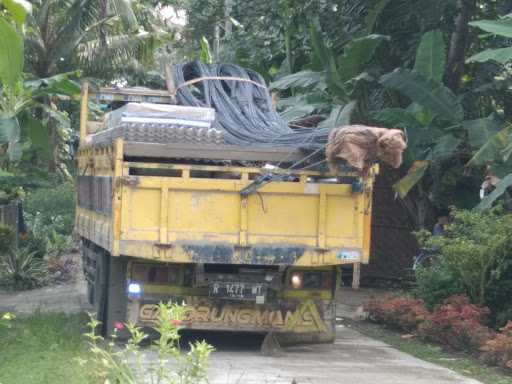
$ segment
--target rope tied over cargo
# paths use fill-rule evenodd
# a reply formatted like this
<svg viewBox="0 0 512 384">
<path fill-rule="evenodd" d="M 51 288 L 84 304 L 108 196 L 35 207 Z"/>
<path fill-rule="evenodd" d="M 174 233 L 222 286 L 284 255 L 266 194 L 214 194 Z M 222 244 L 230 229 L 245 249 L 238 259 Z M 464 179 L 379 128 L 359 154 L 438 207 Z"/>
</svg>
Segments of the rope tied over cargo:
<svg viewBox="0 0 512 384">
<path fill-rule="evenodd" d="M 175 92 L 169 92 L 171 96 L 175 97 L 180 89 L 187 86 L 192 85 L 199 82 L 210 80 L 236 81 L 250 83 L 254 85 L 262 88 L 267 89 L 268 88 L 264 85 L 252 80 L 240 77 L 224 76 L 205 76 L 197 78 L 185 82 L 176 87 Z"/>
</svg>

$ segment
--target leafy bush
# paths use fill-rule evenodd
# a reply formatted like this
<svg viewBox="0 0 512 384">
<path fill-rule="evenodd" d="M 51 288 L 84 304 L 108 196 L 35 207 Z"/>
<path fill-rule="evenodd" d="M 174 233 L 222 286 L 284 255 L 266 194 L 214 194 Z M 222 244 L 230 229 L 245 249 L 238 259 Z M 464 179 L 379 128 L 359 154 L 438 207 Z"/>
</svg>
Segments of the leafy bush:
<svg viewBox="0 0 512 384">
<path fill-rule="evenodd" d="M 442 258 L 433 259 L 430 266 L 421 266 L 415 271 L 416 283 L 415 287 L 413 291 L 414 295 L 424 300 L 425 304 L 430 311 L 437 305 L 441 303 L 449 297 L 455 294 L 459 294 L 464 292 L 464 288 L 458 279 L 456 279 L 452 271 Z"/>
<path fill-rule="evenodd" d="M 416 274 L 417 286 L 415 293 L 431 307 L 439 303 L 448 296 L 454 293 L 464 293 L 476 304 L 489 307 L 492 311 L 491 320 L 504 320 L 512 307 L 512 215 L 504 213 L 500 206 L 484 212 L 476 212 L 461 210 L 452 210 L 452 223 L 446 227 L 444 236 L 428 236 L 422 240 L 422 246 L 431 249 L 436 249 L 438 254 L 430 266 L 418 270 Z"/>
<path fill-rule="evenodd" d="M 31 225 L 35 221 L 39 228 L 46 227 L 50 228 L 59 234 L 64 235 L 71 235 L 73 230 L 75 210 L 75 200 L 74 183 L 66 182 L 51 188 L 44 188 L 38 189 L 33 192 L 28 194 L 25 200 L 24 210 L 27 216 L 27 220 Z"/>
<path fill-rule="evenodd" d="M 8 226 L 0 224 L 0 255 L 2 255 L 6 253 L 14 243 L 15 241 L 15 234 L 13 230 Z"/>
<path fill-rule="evenodd" d="M 365 309 L 369 314 L 369 318 L 375 322 L 382 323 L 410 332 L 416 330 L 417 326 L 422 323 L 429 314 L 428 310 L 425 308 L 423 300 L 403 296 L 399 297 L 387 296 L 383 298 L 372 298 L 364 305 Z"/>
<path fill-rule="evenodd" d="M 481 359 L 488 364 L 499 365 L 507 369 L 512 370 L 512 320 L 507 323 L 505 327 L 501 328 L 499 333 L 493 338 L 486 342 L 481 349 L 483 351 Z"/>
<path fill-rule="evenodd" d="M 53 282 L 58 283 L 63 283 L 69 281 L 73 276 L 77 268 L 77 264 L 74 260 L 67 258 L 61 258 L 53 257 L 48 259 L 48 264 L 47 268 Z"/>
<path fill-rule="evenodd" d="M 71 236 L 74 224 L 75 197 L 74 190 L 74 185 L 71 183 L 64 183 L 53 188 L 45 188 L 39 189 L 29 194 L 25 201 L 25 215 L 29 231 L 27 238 L 23 241 L 22 246 L 26 247 L 38 257 L 42 258 L 43 256 L 55 257 L 59 256 L 69 250 L 73 244 Z"/>
<path fill-rule="evenodd" d="M 480 307 L 472 304 L 467 296 L 461 295 L 455 295 L 443 301 L 443 304 L 435 308 L 431 315 L 426 317 L 425 321 L 419 325 L 418 331 L 421 336 L 428 339 L 451 347 L 457 350 L 462 350 L 471 351 L 479 348 L 494 335 L 492 330 L 486 326 L 489 309 L 484 307 Z"/>
<path fill-rule="evenodd" d="M 26 249 L 21 248 L 16 250 L 12 249 L 0 256 L 0 284 L 14 290 L 30 289 L 42 286 L 46 284 L 48 280 L 48 274 L 46 262 L 35 257 L 35 255 Z"/>
<path fill-rule="evenodd" d="M 190 345 L 190 351 L 183 355 L 179 348 L 179 329 L 183 315 L 184 307 L 176 304 L 172 305 L 160 303 L 158 309 L 158 317 L 154 329 L 159 335 L 158 339 L 150 346 L 156 351 L 157 359 L 153 362 L 143 361 L 143 352 L 140 348 L 140 344 L 149 337 L 140 328 L 132 324 L 115 322 L 116 333 L 128 331 L 130 338 L 123 348 L 115 348 L 114 342 L 104 343 L 103 338 L 95 333 L 100 323 L 92 317 L 88 324 L 90 331 L 85 334 L 89 342 L 92 355 L 91 361 L 81 361 L 83 365 L 95 367 L 93 374 L 99 382 L 134 384 L 141 383 L 180 383 L 185 384 L 208 383 L 206 368 L 208 356 L 215 349 L 204 341 L 194 343 Z"/>
</svg>

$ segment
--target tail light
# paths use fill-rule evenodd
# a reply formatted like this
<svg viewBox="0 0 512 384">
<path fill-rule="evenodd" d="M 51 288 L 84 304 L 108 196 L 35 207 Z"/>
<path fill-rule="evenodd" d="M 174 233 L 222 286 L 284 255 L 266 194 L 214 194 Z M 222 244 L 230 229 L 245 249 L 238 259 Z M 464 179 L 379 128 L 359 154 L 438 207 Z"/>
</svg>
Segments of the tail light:
<svg viewBox="0 0 512 384">
<path fill-rule="evenodd" d="M 291 276 L 291 280 L 290 280 L 292 288 L 297 289 L 298 289 L 302 288 L 303 282 L 303 278 L 302 273 L 298 272 L 294 272 Z"/>
</svg>

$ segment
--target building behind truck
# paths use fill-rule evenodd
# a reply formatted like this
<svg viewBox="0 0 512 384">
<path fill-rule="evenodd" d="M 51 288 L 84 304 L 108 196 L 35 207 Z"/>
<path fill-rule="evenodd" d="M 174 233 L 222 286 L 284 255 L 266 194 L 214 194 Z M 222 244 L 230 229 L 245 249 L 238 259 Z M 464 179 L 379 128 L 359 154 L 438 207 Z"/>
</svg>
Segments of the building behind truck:
<svg viewBox="0 0 512 384">
<path fill-rule="evenodd" d="M 282 341 L 333 341 L 335 337 L 335 305 L 341 265 L 368 263 L 370 244 L 372 188 L 376 167 L 363 179 L 359 173 L 347 167 L 338 175 L 328 172 L 320 145 L 316 150 L 303 146 L 305 131 L 297 140 L 297 145 L 288 146 L 269 140 L 273 145 L 242 143 L 233 127 L 226 129 L 225 111 L 218 107 L 186 105 L 173 92 L 135 88 L 115 89 L 93 88 L 84 83 L 82 93 L 80 148 L 77 155 L 78 169 L 76 228 L 81 239 L 84 270 L 88 285 L 88 295 L 106 334 L 111 334 L 115 321 L 129 321 L 142 325 L 151 325 L 156 317 L 157 303 L 171 301 L 186 304 L 183 327 L 191 329 L 276 333 Z M 240 81 L 246 89 L 257 88 L 257 108 L 261 108 L 261 91 L 268 96 L 266 89 L 251 83 L 263 81 L 237 74 L 237 80 L 226 79 L 227 75 L 180 84 L 178 77 L 176 90 L 194 87 L 196 92 L 207 92 L 200 82 L 216 82 L 239 93 Z M 100 117 L 90 110 L 91 103 L 122 106 Z M 247 100 L 239 100 L 231 94 L 230 104 L 246 105 Z"/>
</svg>

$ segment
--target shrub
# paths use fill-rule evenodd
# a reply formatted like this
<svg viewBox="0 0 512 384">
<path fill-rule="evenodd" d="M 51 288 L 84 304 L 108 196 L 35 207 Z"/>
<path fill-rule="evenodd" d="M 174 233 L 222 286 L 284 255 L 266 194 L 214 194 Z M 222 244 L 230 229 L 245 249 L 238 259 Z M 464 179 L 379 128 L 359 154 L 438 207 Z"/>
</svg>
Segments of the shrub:
<svg viewBox="0 0 512 384">
<path fill-rule="evenodd" d="M 454 295 L 447 299 L 442 304 L 435 308 L 431 315 L 426 317 L 425 321 L 419 325 L 418 329 L 419 335 L 425 338 L 451 347 L 457 350 L 471 351 L 479 348 L 488 340 L 493 336 L 493 331 L 485 325 L 490 311 L 488 308 L 477 306 L 471 303 L 468 297 L 463 295 Z"/>
<path fill-rule="evenodd" d="M 154 330 L 160 335 L 151 347 L 156 351 L 157 359 L 153 362 L 143 361 L 143 352 L 140 348 L 140 344 L 149 337 L 140 328 L 132 324 L 116 322 L 115 329 L 121 332 L 128 331 L 130 338 L 124 347 L 116 348 L 113 341 L 105 344 L 104 339 L 95 333 L 100 323 L 92 317 L 88 325 L 91 331 L 85 334 L 89 342 L 92 356 L 91 361 L 82 361 L 81 363 L 90 367 L 94 367 L 93 373 L 100 382 L 133 384 L 142 383 L 172 383 L 193 384 L 208 383 L 206 369 L 207 359 L 214 348 L 203 341 L 190 344 L 190 351 L 183 355 L 179 348 L 179 329 L 183 315 L 184 306 L 160 303 L 158 310 L 158 316 Z"/>
<path fill-rule="evenodd" d="M 0 256 L 0 284 L 8 288 L 16 290 L 30 289 L 42 286 L 46 284 L 48 280 L 47 264 L 42 260 L 35 257 L 34 254 L 25 249 L 12 249 Z"/>
<path fill-rule="evenodd" d="M 429 314 L 424 305 L 423 300 L 406 297 L 389 296 L 382 298 L 371 298 L 364 306 L 369 315 L 370 320 L 380 323 L 382 323 L 407 331 L 415 331 L 418 325 L 422 323 Z"/>
<path fill-rule="evenodd" d="M 63 235 L 71 235 L 73 230 L 75 209 L 75 192 L 73 183 L 67 182 L 51 188 L 44 188 L 38 189 L 28 194 L 24 202 L 24 208 L 29 224 L 37 217 L 38 225 L 52 228 L 57 233 Z"/>
<path fill-rule="evenodd" d="M 471 301 L 481 306 L 488 306 L 492 311 L 492 321 L 500 317 L 499 313 L 512 308 L 512 215 L 504 213 L 500 206 L 484 212 L 476 212 L 460 210 L 452 210 L 452 223 L 446 227 L 444 236 L 419 236 L 423 246 L 430 249 L 436 249 L 438 254 L 431 266 L 419 269 L 416 274 L 418 285 L 415 293 L 430 306 L 438 304 L 450 294 L 457 293 L 463 293 L 470 297 Z"/>
<path fill-rule="evenodd" d="M 48 271 L 53 282 L 58 283 L 63 283 L 71 280 L 77 268 L 77 264 L 71 259 L 67 258 L 61 258 L 53 257 L 48 259 Z"/>
<path fill-rule="evenodd" d="M 421 266 L 415 271 L 416 283 L 413 291 L 414 295 L 424 300 L 426 306 L 430 311 L 437 305 L 441 303 L 449 297 L 455 294 L 459 294 L 464 292 L 464 288 L 458 279 L 456 278 L 451 270 L 442 259 L 432 259 L 432 264 L 425 267 Z"/>
<path fill-rule="evenodd" d="M 13 229 L 8 226 L 0 224 L 0 255 L 4 254 L 12 247 L 15 242 L 15 234 L 13 230 Z"/>
<path fill-rule="evenodd" d="M 505 327 L 501 328 L 499 333 L 493 338 L 486 342 L 481 349 L 483 352 L 481 356 L 481 359 L 488 364 L 499 365 L 507 369 L 512 370 L 512 321 L 508 321 Z"/>
</svg>

